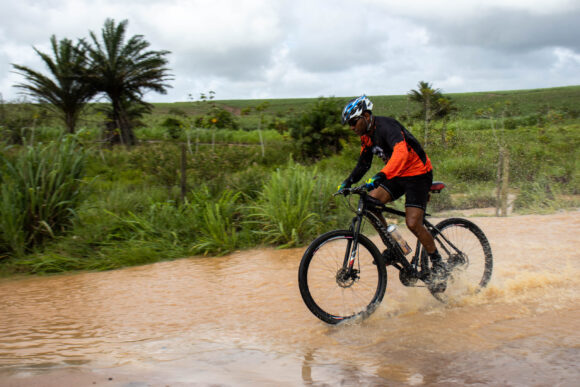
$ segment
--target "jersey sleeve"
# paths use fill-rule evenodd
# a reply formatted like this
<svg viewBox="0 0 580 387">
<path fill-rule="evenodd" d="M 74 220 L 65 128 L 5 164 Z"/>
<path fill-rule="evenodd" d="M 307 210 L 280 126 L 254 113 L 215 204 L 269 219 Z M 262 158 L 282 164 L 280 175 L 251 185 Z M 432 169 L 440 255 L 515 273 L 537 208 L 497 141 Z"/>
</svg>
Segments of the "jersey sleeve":
<svg viewBox="0 0 580 387">
<path fill-rule="evenodd" d="M 381 170 L 382 173 L 384 173 L 387 179 L 391 179 L 397 176 L 399 176 L 407 160 L 408 156 L 408 151 L 406 142 L 402 139 L 393 146 L 393 152 L 390 158 L 386 164 Z"/>
</svg>

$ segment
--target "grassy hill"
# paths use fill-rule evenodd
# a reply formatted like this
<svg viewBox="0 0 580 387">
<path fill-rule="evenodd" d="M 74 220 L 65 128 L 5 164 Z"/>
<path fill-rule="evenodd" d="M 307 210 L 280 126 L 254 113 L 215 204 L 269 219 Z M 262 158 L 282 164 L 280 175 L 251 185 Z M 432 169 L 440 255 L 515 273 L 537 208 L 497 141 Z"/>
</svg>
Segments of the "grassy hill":
<svg viewBox="0 0 580 387">
<path fill-rule="evenodd" d="M 502 105 L 509 101 L 513 104 L 515 115 L 527 115 L 537 113 L 543 109 L 569 110 L 574 108 L 580 112 L 580 86 L 569 86 L 552 88 L 523 90 L 478 92 L 472 93 L 453 93 L 445 94 L 454 100 L 459 110 L 458 115 L 462 118 L 474 118 L 477 110 L 492 108 L 498 104 Z M 215 100 L 215 104 L 234 108 L 240 111 L 246 108 L 255 107 L 265 102 L 269 104 L 264 113 L 271 115 L 294 113 L 308 109 L 317 100 L 314 98 L 298 98 L 294 99 Z M 370 97 L 375 105 L 375 114 L 399 117 L 414 111 L 416 107 L 409 101 L 406 95 L 396 95 L 392 96 L 376 95 Z M 166 114 L 172 109 L 179 109 L 188 114 L 204 114 L 211 102 L 178 102 L 176 103 L 156 103 L 154 114 Z M 338 97 L 337 99 L 345 103 L 352 97 Z"/>
<path fill-rule="evenodd" d="M 306 244 L 323 231 L 348 225 L 351 213 L 332 197 L 337 185 L 351 172 L 359 153 L 359 141 L 354 134 L 344 142 L 342 151 L 322 159 L 314 160 L 301 157 L 300 148 L 280 124 L 312 108 L 317 98 L 263 100 L 227 100 L 155 104 L 153 112 L 144 117 L 136 133 L 141 143 L 133 148 L 118 147 L 111 149 L 98 140 L 103 123 L 103 115 L 89 111 L 84 118 L 81 132 L 75 137 L 76 145 L 58 143 L 63 127 L 50 119 L 36 126 L 22 128 L 25 146 L 0 146 L 0 274 L 58 272 L 76 270 L 104 270 L 199 254 L 221 254 L 258 245 L 297 246 Z M 580 85 L 548 89 L 450 94 L 459 110 L 448 122 L 434 122 L 429 129 L 429 143 L 425 146 L 434 166 L 435 178 L 446 182 L 449 187 L 429 204 L 431 212 L 496 206 L 498 160 L 501 146 L 509 153 L 509 193 L 515 213 L 544 212 L 580 206 Z M 416 107 L 403 96 L 372 96 L 376 113 L 398 117 L 422 142 L 424 133 L 423 121 L 412 118 Z M 224 107 L 238 120 L 241 130 L 197 128 L 194 122 L 215 107 Z M 75 195 L 75 202 L 39 188 L 56 177 L 69 178 L 71 174 L 62 168 L 68 156 L 82 178 L 68 179 L 68 186 Z M 47 228 L 42 218 L 49 203 L 66 204 L 67 223 Z M 168 118 L 175 118 L 184 124 L 179 132 L 171 132 L 161 124 Z M 21 225 L 23 214 L 34 214 L 38 209 L 40 224 Z M 182 182 L 182 149 L 185 153 L 185 186 Z M 373 174 L 383 166 L 376 159 L 368 175 Z M 261 112 L 251 109 L 265 102 L 269 105 Z M 22 179 L 19 170 L 37 171 Z M 337 98 L 337 106 L 342 106 L 349 98 Z M 394 205 L 402 209 L 403 203 L 400 199 Z M 37 195 L 23 201 L 24 195 Z M 58 185 L 46 184 L 47 190 Z M 8 110 L 19 106 L 3 106 Z"/>
</svg>

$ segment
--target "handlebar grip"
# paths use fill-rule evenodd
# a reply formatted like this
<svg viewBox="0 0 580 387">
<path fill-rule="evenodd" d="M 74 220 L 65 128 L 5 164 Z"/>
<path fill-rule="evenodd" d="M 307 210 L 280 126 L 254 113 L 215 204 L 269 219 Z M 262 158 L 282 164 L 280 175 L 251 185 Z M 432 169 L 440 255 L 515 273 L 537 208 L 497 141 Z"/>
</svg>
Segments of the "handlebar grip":
<svg viewBox="0 0 580 387">
<path fill-rule="evenodd" d="M 367 192 L 366 185 L 362 185 L 357 187 L 351 188 L 344 188 L 333 194 L 333 196 L 343 195 L 346 196 L 353 194 L 360 194 L 365 193 Z"/>
</svg>

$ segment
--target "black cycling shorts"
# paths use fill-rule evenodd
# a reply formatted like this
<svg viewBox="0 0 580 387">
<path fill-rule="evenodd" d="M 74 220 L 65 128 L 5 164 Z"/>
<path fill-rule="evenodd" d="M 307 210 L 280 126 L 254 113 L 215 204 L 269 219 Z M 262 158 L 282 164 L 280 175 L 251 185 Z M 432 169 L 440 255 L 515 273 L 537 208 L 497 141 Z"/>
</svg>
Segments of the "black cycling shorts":
<svg viewBox="0 0 580 387">
<path fill-rule="evenodd" d="M 383 188 L 391 195 L 393 202 L 399 198 L 404 194 L 406 195 L 405 207 L 417 207 L 426 210 L 429 192 L 433 179 L 432 171 L 431 171 L 421 175 L 404 177 L 397 177 L 387 180 L 379 185 Z"/>
</svg>

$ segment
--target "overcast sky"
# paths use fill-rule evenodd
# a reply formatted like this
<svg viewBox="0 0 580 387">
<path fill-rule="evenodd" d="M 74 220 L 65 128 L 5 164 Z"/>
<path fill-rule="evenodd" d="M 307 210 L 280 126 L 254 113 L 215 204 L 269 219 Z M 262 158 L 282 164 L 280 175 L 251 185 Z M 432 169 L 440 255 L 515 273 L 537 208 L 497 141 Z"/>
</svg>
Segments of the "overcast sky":
<svg viewBox="0 0 580 387">
<path fill-rule="evenodd" d="M 273 98 L 404 94 L 424 79 L 447 93 L 458 92 L 538 88 L 580 84 L 580 0 L 207 0 L 0 0 L 0 92 L 6 101 L 16 98 L 19 91 L 12 86 L 23 79 L 12 71 L 11 62 L 46 71 L 32 47 L 48 53 L 50 36 L 74 39 L 87 37 L 90 30 L 99 34 L 106 18 L 129 21 L 129 35 L 142 34 L 155 50 L 170 50 L 170 66 L 174 79 L 167 95 L 147 94 L 147 100 L 165 102 L 187 101 L 189 93 L 197 100 L 202 92 L 215 91 L 217 99 Z"/>
</svg>

